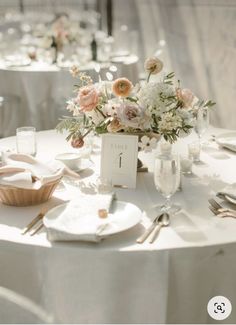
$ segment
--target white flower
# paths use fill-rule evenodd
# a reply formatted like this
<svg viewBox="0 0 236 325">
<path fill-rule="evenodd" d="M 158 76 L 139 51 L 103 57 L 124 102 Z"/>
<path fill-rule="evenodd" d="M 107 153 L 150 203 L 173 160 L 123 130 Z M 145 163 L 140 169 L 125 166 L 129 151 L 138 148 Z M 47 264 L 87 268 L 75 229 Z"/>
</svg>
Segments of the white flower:
<svg viewBox="0 0 236 325">
<path fill-rule="evenodd" d="M 157 115 L 155 116 L 160 116 L 165 112 L 172 108 L 172 104 L 173 100 L 172 97 L 175 96 L 175 92 L 173 88 L 169 85 L 164 83 L 157 83 L 153 82 L 147 84 L 142 87 L 138 94 L 141 105 L 149 109 L 151 113 Z"/>
<path fill-rule="evenodd" d="M 138 144 L 138 146 L 142 149 L 140 150 L 144 150 L 144 152 L 151 152 L 153 148 L 154 149 L 155 149 L 157 144 L 157 139 L 153 137 L 153 138 L 150 139 L 148 136 L 144 135 L 140 140 L 141 140 Z"/>
<path fill-rule="evenodd" d="M 78 77 L 78 76 L 80 72 L 80 70 L 78 66 L 74 65 L 69 69 L 71 70 L 69 70 L 72 76 L 74 77 Z"/>
<path fill-rule="evenodd" d="M 113 117 L 118 115 L 118 111 L 120 108 L 122 104 L 119 99 L 115 98 L 110 100 L 109 100 L 107 104 L 105 104 L 104 109 L 104 113 L 109 116 L 112 116 Z"/>
<path fill-rule="evenodd" d="M 182 121 L 181 117 L 170 112 L 168 112 L 164 114 L 163 115 L 160 122 L 159 123 L 159 131 L 162 133 L 167 133 L 171 132 L 176 129 L 179 128 L 183 127 L 182 126 L 183 121 Z"/>
<path fill-rule="evenodd" d="M 91 118 L 93 122 L 96 126 L 100 124 L 104 119 L 104 118 L 101 114 L 101 113 L 96 110 L 91 110 L 93 111 L 89 111 L 85 113 L 85 114 Z"/>
</svg>

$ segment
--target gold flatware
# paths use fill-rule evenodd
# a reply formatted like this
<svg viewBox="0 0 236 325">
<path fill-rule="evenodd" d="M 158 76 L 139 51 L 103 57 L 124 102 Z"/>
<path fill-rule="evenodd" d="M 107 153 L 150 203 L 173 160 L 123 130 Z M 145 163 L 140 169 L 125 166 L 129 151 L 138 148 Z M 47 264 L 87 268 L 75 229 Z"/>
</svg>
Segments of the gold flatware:
<svg viewBox="0 0 236 325">
<path fill-rule="evenodd" d="M 159 216 L 157 225 L 156 226 L 150 237 L 149 243 L 153 243 L 156 239 L 162 227 L 166 227 L 169 226 L 170 222 L 170 219 L 169 214 L 165 213 L 163 213 L 163 214 Z"/>
<path fill-rule="evenodd" d="M 45 212 L 41 211 L 40 212 L 27 226 L 23 229 L 21 234 L 24 235 L 30 230 L 31 230 L 31 228 L 43 218 L 45 214 Z"/>
<path fill-rule="evenodd" d="M 220 217 L 231 217 L 236 218 L 236 211 L 228 208 L 225 208 L 219 204 L 216 200 L 212 199 L 209 199 L 208 201 L 210 204 L 209 209 L 216 215 Z"/>
<path fill-rule="evenodd" d="M 136 241 L 136 242 L 140 244 L 144 242 L 149 236 L 151 233 L 155 228 L 157 224 L 158 220 L 160 216 L 159 214 L 153 221 L 152 223 L 146 230 Z"/>
<path fill-rule="evenodd" d="M 48 205 L 42 208 L 38 215 L 22 230 L 22 235 L 24 235 L 30 231 L 40 220 L 42 220 L 46 213 L 57 204 L 50 204 L 52 205 Z"/>
<path fill-rule="evenodd" d="M 44 226 L 43 221 L 38 227 L 31 232 L 30 231 L 30 236 L 33 236 L 34 235 L 41 230 Z"/>
</svg>

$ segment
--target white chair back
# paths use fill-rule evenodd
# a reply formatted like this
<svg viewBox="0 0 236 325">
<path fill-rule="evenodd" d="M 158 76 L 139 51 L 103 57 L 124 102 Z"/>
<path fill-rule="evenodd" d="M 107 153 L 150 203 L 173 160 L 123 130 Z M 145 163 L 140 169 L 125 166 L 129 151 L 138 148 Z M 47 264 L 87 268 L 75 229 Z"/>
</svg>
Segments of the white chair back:
<svg viewBox="0 0 236 325">
<path fill-rule="evenodd" d="M 27 298 L 16 293 L 6 288 L 0 287 L 0 323 L 3 324 L 49 324 L 53 323 L 53 317 L 49 315 L 38 306 L 32 301 Z"/>
</svg>

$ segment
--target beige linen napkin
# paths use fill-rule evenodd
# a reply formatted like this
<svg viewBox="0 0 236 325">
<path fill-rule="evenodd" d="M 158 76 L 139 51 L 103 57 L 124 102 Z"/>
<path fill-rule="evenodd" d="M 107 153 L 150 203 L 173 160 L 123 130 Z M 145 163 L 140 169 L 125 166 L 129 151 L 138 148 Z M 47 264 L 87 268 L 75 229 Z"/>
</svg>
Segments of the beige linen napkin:
<svg viewBox="0 0 236 325">
<path fill-rule="evenodd" d="M 109 217 L 103 219 L 99 218 L 98 213 L 98 209 L 105 209 L 109 211 L 114 195 L 112 194 L 104 194 L 88 195 L 82 194 L 76 199 L 70 201 L 63 212 L 55 218 L 50 220 L 46 219 L 44 220 L 44 224 L 47 230 L 48 239 L 51 241 L 82 241 L 99 242 L 102 238 L 102 231 L 106 228 L 112 225 L 112 217 L 108 216 Z"/>
<path fill-rule="evenodd" d="M 21 154 L 10 154 L 5 160 L 6 165 L 0 168 L 0 184 L 9 186 L 13 186 L 21 188 L 38 189 L 43 185 L 48 183 L 60 179 L 64 175 L 71 176 L 75 178 L 79 178 L 79 175 L 72 171 L 67 167 L 63 165 L 59 167 L 44 163 L 30 156 Z"/>
</svg>

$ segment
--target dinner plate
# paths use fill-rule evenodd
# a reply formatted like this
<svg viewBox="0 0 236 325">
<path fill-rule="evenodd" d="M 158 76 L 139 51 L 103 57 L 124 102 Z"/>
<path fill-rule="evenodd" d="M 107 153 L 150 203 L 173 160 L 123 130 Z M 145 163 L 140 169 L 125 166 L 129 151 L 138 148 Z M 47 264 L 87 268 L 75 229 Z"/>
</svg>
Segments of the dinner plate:
<svg viewBox="0 0 236 325">
<path fill-rule="evenodd" d="M 236 132 L 226 132 L 228 133 L 224 133 L 217 136 L 216 137 L 215 139 L 218 144 L 222 146 L 226 146 L 226 144 L 231 144 L 236 146 Z"/>
<path fill-rule="evenodd" d="M 142 216 L 142 211 L 134 204 L 121 201 L 114 200 L 111 207 L 110 211 L 106 220 L 109 221 L 109 217 L 111 221 L 112 221 L 110 225 L 103 230 L 102 237 L 108 236 L 122 232 L 131 228 L 138 224 L 141 220 Z M 48 211 L 44 217 L 43 222 L 46 228 L 52 228 L 55 221 L 65 209 L 68 203 L 57 206 Z"/>
<path fill-rule="evenodd" d="M 225 195 L 225 199 L 229 202 L 236 205 L 236 200 L 231 197 L 227 195 Z"/>
</svg>

